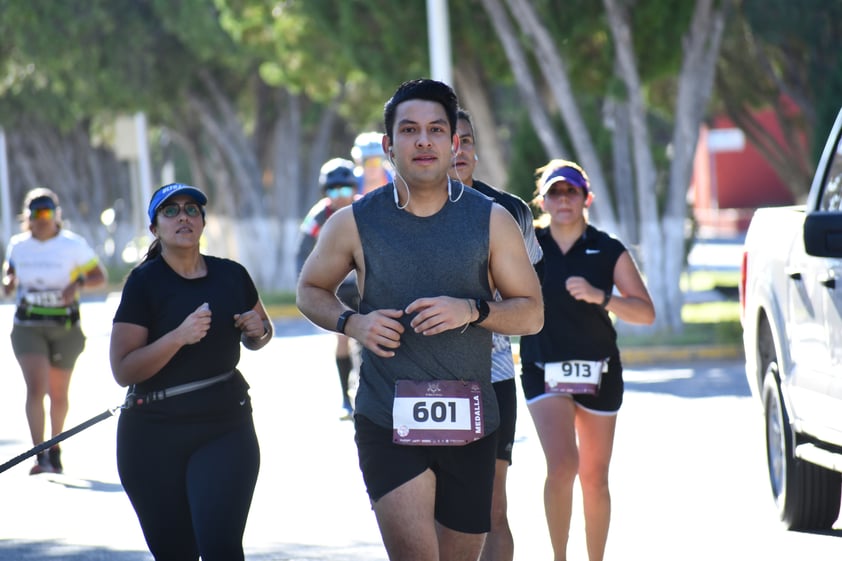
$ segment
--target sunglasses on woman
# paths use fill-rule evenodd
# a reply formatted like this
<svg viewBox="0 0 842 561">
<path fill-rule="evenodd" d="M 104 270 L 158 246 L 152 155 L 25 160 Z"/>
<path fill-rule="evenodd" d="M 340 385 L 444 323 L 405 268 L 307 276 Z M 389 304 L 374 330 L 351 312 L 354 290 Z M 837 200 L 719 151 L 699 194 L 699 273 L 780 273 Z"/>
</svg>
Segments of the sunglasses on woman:
<svg viewBox="0 0 842 561">
<path fill-rule="evenodd" d="M 351 186 L 342 186 L 340 187 L 333 187 L 326 189 L 326 194 L 330 199 L 337 198 L 345 198 L 352 197 L 356 191 L 355 187 Z"/>
<path fill-rule="evenodd" d="M 159 208 L 158 213 L 167 218 L 174 218 L 178 216 L 182 210 L 189 217 L 193 218 L 201 215 L 201 206 L 196 203 L 186 203 L 182 205 L 175 203 L 168 203 Z"/>
<path fill-rule="evenodd" d="M 34 220 L 52 220 L 55 216 L 55 210 L 50 208 L 39 208 L 30 211 L 30 218 Z"/>
</svg>

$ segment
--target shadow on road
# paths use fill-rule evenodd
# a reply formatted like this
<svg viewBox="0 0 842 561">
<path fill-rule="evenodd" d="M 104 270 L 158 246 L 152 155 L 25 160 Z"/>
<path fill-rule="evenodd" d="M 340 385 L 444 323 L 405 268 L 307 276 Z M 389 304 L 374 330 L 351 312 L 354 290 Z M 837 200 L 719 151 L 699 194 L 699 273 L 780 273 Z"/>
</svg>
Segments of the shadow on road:
<svg viewBox="0 0 842 561">
<path fill-rule="evenodd" d="M 4 559 L 13 559 L 17 561 L 140 561 L 149 561 L 153 558 L 148 552 L 134 551 L 117 551 L 100 547 L 62 546 L 53 541 L 16 541 L 0 540 L 0 556 Z"/>
<path fill-rule="evenodd" d="M 71 489 L 78 489 L 98 492 L 115 493 L 120 493 L 124 492 L 122 485 L 118 483 L 99 481 L 99 480 L 75 478 L 64 474 L 43 474 L 38 477 L 43 477 L 55 484 Z"/>
<path fill-rule="evenodd" d="M 115 550 L 107 548 L 58 545 L 55 541 L 19 541 L 0 540 L 0 558 L 18 561 L 151 561 L 152 555 L 145 551 L 137 551 Z M 309 544 L 280 544 L 276 547 L 253 549 L 246 548 L 246 558 L 250 561 L 276 561 L 283 560 L 310 561 L 364 561 L 383 558 L 382 544 L 359 542 L 350 545 L 333 547 Z"/>
<path fill-rule="evenodd" d="M 669 366 L 650 367 L 642 369 L 627 369 L 624 374 L 626 391 L 666 394 L 684 398 L 703 398 L 731 396 L 736 397 L 751 397 L 750 389 L 747 383 L 741 362 L 726 363 L 696 364 L 681 367 Z"/>
<path fill-rule="evenodd" d="M 808 535 L 818 535 L 829 536 L 833 537 L 842 538 L 842 529 L 831 529 L 833 530 L 815 531 L 792 531 L 796 533 Z M 839 524 L 837 521 L 837 527 Z"/>
</svg>

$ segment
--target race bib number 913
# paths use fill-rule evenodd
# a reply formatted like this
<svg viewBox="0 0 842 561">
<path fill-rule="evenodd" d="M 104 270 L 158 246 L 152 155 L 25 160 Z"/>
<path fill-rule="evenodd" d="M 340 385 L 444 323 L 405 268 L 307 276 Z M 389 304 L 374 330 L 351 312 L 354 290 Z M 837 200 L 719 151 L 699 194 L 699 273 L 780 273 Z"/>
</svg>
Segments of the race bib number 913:
<svg viewBox="0 0 842 561">
<path fill-rule="evenodd" d="M 576 360 L 548 363 L 544 364 L 545 376 L 545 392 L 550 393 L 584 394 L 596 395 L 600 388 L 602 372 L 607 371 L 608 359 L 597 361 Z"/>
<path fill-rule="evenodd" d="M 479 383 L 448 380 L 430 381 L 418 381 L 400 380 L 396 382 L 393 406 L 393 442 L 405 445 L 453 446 L 464 445 L 481 438 L 484 434 L 483 406 L 481 389 Z"/>
</svg>

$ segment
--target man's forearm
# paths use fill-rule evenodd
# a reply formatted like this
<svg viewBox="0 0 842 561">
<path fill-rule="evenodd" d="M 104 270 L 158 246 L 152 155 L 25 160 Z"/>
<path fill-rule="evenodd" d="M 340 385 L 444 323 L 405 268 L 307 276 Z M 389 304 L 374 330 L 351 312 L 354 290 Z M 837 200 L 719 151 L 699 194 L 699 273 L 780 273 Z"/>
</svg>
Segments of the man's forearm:
<svg viewBox="0 0 842 561">
<path fill-rule="evenodd" d="M 347 309 L 336 296 L 335 293 L 331 293 L 330 291 L 312 286 L 300 286 L 297 292 L 296 303 L 302 314 L 309 320 L 320 327 L 331 331 L 335 330 L 337 320 L 343 311 Z"/>
<path fill-rule="evenodd" d="M 489 315 L 479 326 L 491 331 L 504 335 L 529 335 L 539 332 L 543 326 L 544 317 L 542 300 L 529 297 L 516 297 L 497 302 L 489 301 Z M 473 316 L 476 317 L 476 310 Z"/>
</svg>

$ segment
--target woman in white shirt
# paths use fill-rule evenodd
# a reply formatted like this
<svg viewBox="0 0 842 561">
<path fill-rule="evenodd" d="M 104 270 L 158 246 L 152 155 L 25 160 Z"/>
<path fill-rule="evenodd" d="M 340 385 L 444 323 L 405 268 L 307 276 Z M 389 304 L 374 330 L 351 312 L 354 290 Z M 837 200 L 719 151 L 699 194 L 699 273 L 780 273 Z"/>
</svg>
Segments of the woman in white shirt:
<svg viewBox="0 0 842 561">
<path fill-rule="evenodd" d="M 52 190 L 37 187 L 26 194 L 22 214 L 22 232 L 12 237 L 7 247 L 2 284 L 6 296 L 14 290 L 17 307 L 11 336 L 12 346 L 23 374 L 27 390 L 25 408 L 33 445 L 43 444 L 45 437 L 45 395 L 50 397 L 49 417 L 52 437 L 62 433 L 68 410 L 68 393 L 70 378 L 76 361 L 84 348 L 85 338 L 79 323 L 79 294 L 82 287 L 96 288 L 106 283 L 106 274 L 96 254 L 82 237 L 63 228 L 58 197 Z M 59 446 L 55 445 L 46 451 L 39 453 L 30 474 L 63 472 Z"/>
</svg>

